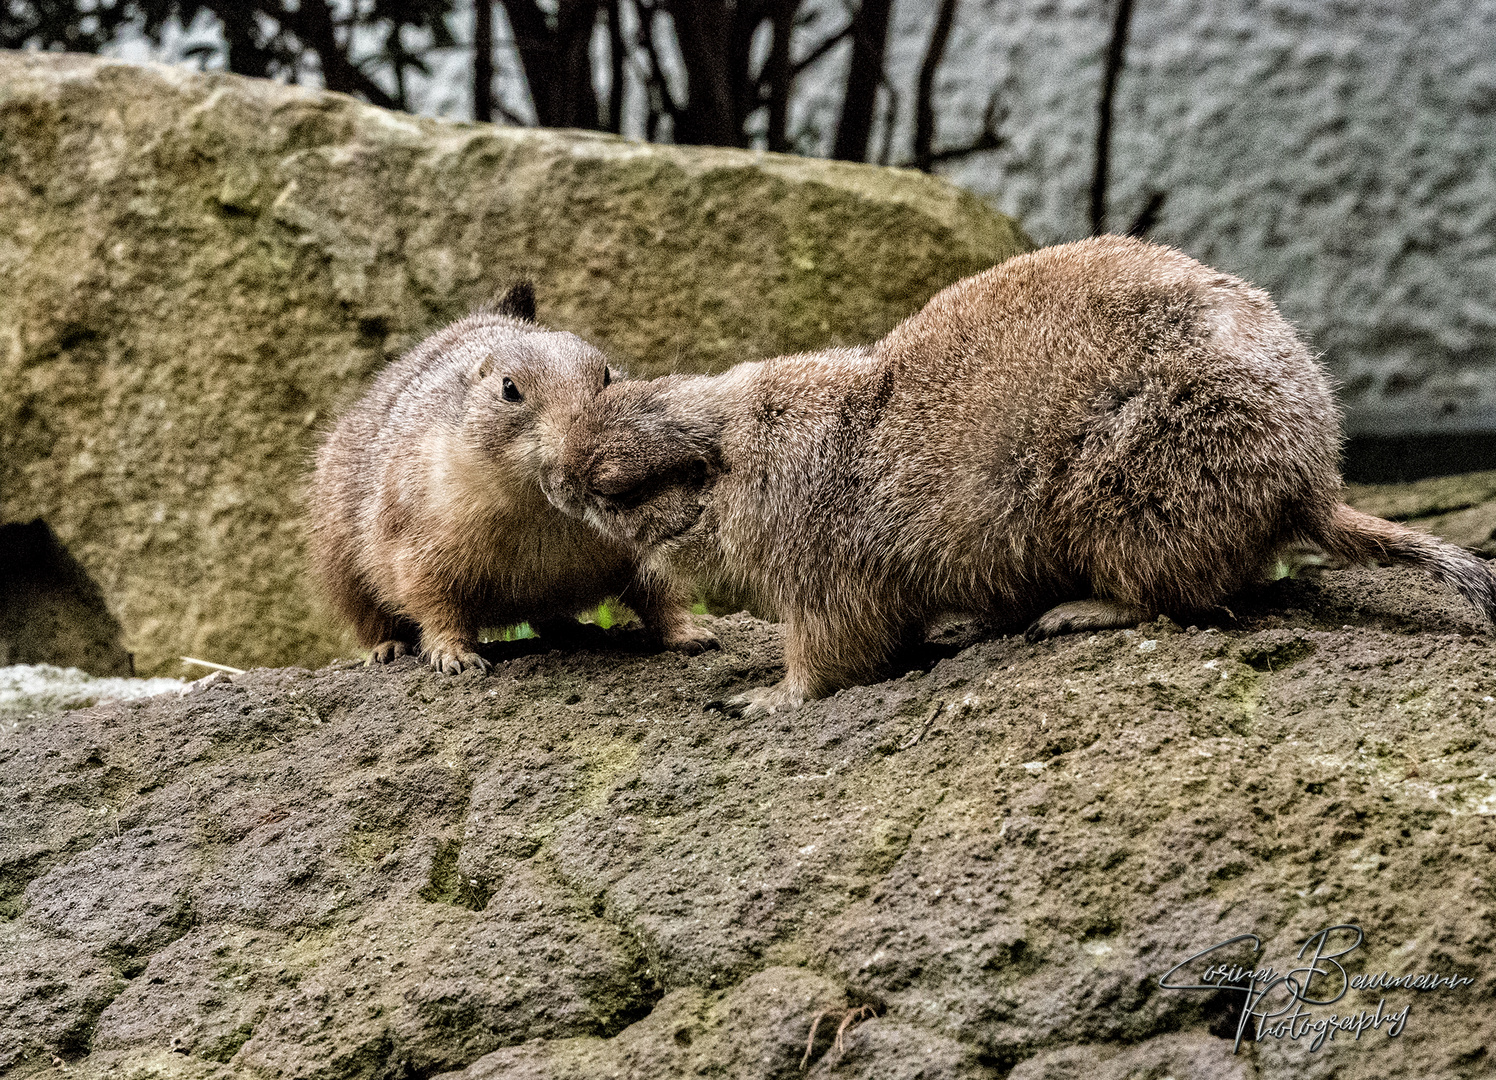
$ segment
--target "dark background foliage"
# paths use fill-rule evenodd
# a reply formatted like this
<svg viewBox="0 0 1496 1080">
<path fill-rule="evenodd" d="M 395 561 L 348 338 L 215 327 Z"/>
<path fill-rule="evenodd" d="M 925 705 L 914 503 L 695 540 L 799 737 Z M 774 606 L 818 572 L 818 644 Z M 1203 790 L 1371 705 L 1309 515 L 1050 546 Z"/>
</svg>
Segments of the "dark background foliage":
<svg viewBox="0 0 1496 1080">
<path fill-rule="evenodd" d="M 206 17 L 218 27 L 214 43 L 187 49 L 190 60 L 242 74 L 320 84 L 388 108 L 409 109 L 411 74 L 430 75 L 436 53 L 466 49 L 473 118 L 624 133 L 626 87 L 632 79 L 643 91 L 642 134 L 651 141 L 761 148 L 779 152 L 826 153 L 837 159 L 900 164 L 930 171 L 942 163 L 1002 147 L 1005 111 L 994 92 L 980 132 L 958 145 L 940 141 L 938 76 L 960 0 L 931 4 L 922 61 L 913 87 L 892 86 L 885 68 L 893 0 L 555 0 L 477 0 L 465 42 L 453 29 L 464 12 L 451 0 L 5 0 L 0 10 L 0 47 L 97 52 L 128 34 L 159 44 L 169 25 L 189 26 Z M 1104 231 L 1112 102 L 1124 62 L 1132 0 L 1116 0 L 1097 122 L 1090 222 L 1094 231 Z M 839 52 L 846 60 L 834 131 L 792 129 L 791 104 L 799 76 Z M 510 50 L 527 92 L 528 109 L 499 100 L 494 91 L 496 53 Z M 901 106 L 914 118 L 911 154 L 890 162 L 890 129 Z M 1130 231 L 1147 232 L 1163 201 L 1158 194 Z"/>
</svg>

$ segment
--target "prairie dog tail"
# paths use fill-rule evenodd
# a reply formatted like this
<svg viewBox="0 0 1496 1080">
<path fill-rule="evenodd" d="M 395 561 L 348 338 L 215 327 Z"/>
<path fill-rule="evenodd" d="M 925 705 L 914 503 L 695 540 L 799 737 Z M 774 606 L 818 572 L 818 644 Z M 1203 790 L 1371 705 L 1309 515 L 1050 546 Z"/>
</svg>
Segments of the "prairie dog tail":
<svg viewBox="0 0 1496 1080">
<path fill-rule="evenodd" d="M 1333 511 L 1329 529 L 1315 540 L 1329 554 L 1351 564 L 1403 564 L 1417 567 L 1439 582 L 1458 591 L 1473 606 L 1496 624 L 1496 579 L 1484 561 L 1470 552 L 1425 533 L 1356 510 L 1344 503 L 1337 503 Z"/>
</svg>

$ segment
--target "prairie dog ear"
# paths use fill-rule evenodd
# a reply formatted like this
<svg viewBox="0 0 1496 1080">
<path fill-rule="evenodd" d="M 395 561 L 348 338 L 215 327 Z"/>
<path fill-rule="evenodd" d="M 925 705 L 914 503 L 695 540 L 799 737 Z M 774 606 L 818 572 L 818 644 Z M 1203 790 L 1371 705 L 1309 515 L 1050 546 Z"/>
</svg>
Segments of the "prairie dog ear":
<svg viewBox="0 0 1496 1080">
<path fill-rule="evenodd" d="M 536 319 L 536 311 L 533 281 L 523 279 L 512 284 L 494 301 L 492 310 L 498 314 L 533 323 Z"/>
</svg>

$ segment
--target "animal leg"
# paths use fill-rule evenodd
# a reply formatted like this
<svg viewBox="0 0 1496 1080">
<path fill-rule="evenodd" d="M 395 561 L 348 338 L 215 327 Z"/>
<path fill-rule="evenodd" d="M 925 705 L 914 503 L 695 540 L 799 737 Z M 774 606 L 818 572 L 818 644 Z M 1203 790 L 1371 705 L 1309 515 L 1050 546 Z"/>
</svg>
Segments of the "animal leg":
<svg viewBox="0 0 1496 1080">
<path fill-rule="evenodd" d="M 459 674 L 470 668 L 486 673 L 491 665 L 477 653 L 476 633 L 454 631 L 447 633 L 434 633 L 428 628 L 422 628 L 420 657 L 436 670 L 448 674 Z"/>
<path fill-rule="evenodd" d="M 412 619 L 420 625 L 420 657 L 437 671 L 455 675 L 474 668 L 481 672 L 489 671 L 490 664 L 477 653 L 477 627 L 455 606 L 443 604 L 411 612 Z"/>
<path fill-rule="evenodd" d="M 794 710 L 806 700 L 820 698 L 846 687 L 871 681 L 899 640 L 898 628 L 880 625 L 871 619 L 843 623 L 802 618 L 785 621 L 785 655 L 787 672 L 785 678 L 773 686 L 756 688 L 727 701 L 728 710 L 745 718 Z"/>
<path fill-rule="evenodd" d="M 1026 639 L 1033 642 L 1056 635 L 1134 626 L 1153 617 L 1153 613 L 1138 605 L 1121 601 L 1096 598 L 1088 600 L 1065 603 L 1053 607 L 1031 623 L 1025 632 Z"/>
<path fill-rule="evenodd" d="M 389 638 L 373 646 L 366 664 L 388 664 L 400 657 L 413 654 L 415 650 L 409 642 L 395 638 Z"/>
<path fill-rule="evenodd" d="M 366 594 L 360 593 L 357 599 L 357 610 L 350 612 L 357 637 L 361 645 L 371 650 L 366 663 L 389 663 L 401 656 L 413 654 L 419 634 L 418 628 L 407 620 L 391 614 L 380 607 Z"/>
<path fill-rule="evenodd" d="M 641 573 L 636 578 L 625 599 L 637 612 L 647 632 L 657 636 L 665 648 L 688 655 L 697 655 L 708 650 L 720 648 L 720 642 L 713 632 L 696 624 L 689 610 L 676 590 L 655 578 Z"/>
</svg>

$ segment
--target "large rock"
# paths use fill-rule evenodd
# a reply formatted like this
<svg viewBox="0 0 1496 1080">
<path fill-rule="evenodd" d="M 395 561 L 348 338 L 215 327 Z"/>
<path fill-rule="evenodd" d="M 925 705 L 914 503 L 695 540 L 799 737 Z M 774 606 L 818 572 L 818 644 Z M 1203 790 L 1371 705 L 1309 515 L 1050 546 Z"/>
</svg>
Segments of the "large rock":
<svg viewBox="0 0 1496 1080">
<path fill-rule="evenodd" d="M 1030 246 L 1015 224 L 945 182 L 915 173 L 735 151 L 652 147 L 601 136 L 431 121 L 374 109 L 344 97 L 242 78 L 68 56 L 0 53 L 0 523 L 42 519 L 98 584 L 141 674 L 175 672 L 182 653 L 236 665 L 322 663 L 347 645 L 312 600 L 303 568 L 300 495 L 316 433 L 403 347 L 488 298 L 518 271 L 537 277 L 543 320 L 604 344 L 635 374 L 721 367 L 741 358 L 877 338 L 940 287 Z M 78 663 L 74 655 L 15 654 L 23 662 Z"/>
<path fill-rule="evenodd" d="M 0 1075 L 97 1077 L 396 1078 L 459 1071 L 462 1080 L 724 1077 L 992 1078 L 1471 1078 L 1488 1076 L 1496 1022 L 1496 904 L 1490 862 L 1496 843 L 1496 668 L 1488 628 L 1413 573 L 1383 569 L 1284 582 L 1234 604 L 1237 621 L 1195 629 L 1158 624 L 1031 645 L 1018 638 L 932 644 L 910 672 L 759 722 L 731 720 L 710 703 L 779 673 L 778 631 L 742 616 L 715 622 L 725 651 L 691 659 L 630 653 L 626 634 L 599 651 L 535 653 L 535 642 L 495 646 L 495 672 L 446 678 L 407 660 L 389 668 L 258 671 L 160 698 L 6 721 L 0 725 Z M 1305 939 L 1340 923 L 1360 926 L 1365 943 L 1339 960 L 1351 976 L 1429 974 L 1472 981 L 1438 989 L 1353 989 L 1334 1005 L 1305 1007 L 1308 1020 L 1410 1010 L 1394 1039 L 1387 1025 L 1310 1049 L 1311 1036 L 1233 1047 L 1240 995 L 1159 988 L 1160 977 L 1195 952 L 1245 933 L 1262 939 L 1211 958 L 1289 971 Z M 1333 997 L 1340 981 L 1319 977 L 1307 996 Z"/>
</svg>

